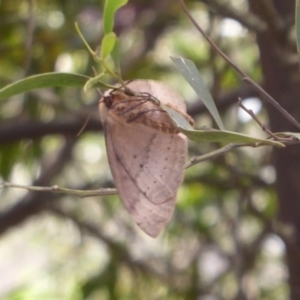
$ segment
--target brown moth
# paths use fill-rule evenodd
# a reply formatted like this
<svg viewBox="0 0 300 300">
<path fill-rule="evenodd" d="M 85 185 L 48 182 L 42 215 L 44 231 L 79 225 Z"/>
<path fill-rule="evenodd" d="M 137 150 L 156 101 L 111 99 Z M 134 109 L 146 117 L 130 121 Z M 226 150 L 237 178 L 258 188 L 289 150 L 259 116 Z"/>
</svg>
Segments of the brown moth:
<svg viewBox="0 0 300 300">
<path fill-rule="evenodd" d="M 118 193 L 125 207 L 139 227 L 151 237 L 156 237 L 172 216 L 175 205 L 177 190 L 183 180 L 187 151 L 187 138 L 177 130 L 168 114 L 156 103 L 150 100 L 151 96 L 180 113 L 193 125 L 193 120 L 186 113 L 186 107 L 184 101 L 174 90 L 162 83 L 150 80 L 134 80 L 125 85 L 135 94 L 123 89 L 109 90 L 105 94 L 99 105 L 100 113 L 105 135 L 107 152 L 110 167 Z"/>
</svg>

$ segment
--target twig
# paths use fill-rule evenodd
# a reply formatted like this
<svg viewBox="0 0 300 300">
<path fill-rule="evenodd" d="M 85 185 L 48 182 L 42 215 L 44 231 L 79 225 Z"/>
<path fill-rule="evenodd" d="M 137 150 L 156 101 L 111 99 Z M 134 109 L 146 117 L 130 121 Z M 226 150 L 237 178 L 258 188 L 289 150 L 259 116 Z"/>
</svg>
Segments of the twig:
<svg viewBox="0 0 300 300">
<path fill-rule="evenodd" d="M 297 120 L 286 111 L 277 101 L 262 88 L 259 85 L 246 75 L 244 75 L 246 76 L 242 79 L 246 82 L 252 85 L 264 98 L 280 112 L 293 124 L 299 129 L 300 129 L 300 125 Z"/>
<path fill-rule="evenodd" d="M 265 125 L 261 123 L 259 119 L 257 117 L 252 110 L 247 109 L 242 103 L 242 99 L 240 98 L 238 98 L 238 104 L 240 108 L 241 108 L 252 117 L 253 120 L 260 126 L 262 130 L 268 134 L 276 140 L 279 138 L 271 132 Z"/>
<path fill-rule="evenodd" d="M 292 116 L 282 107 L 280 105 L 275 99 L 264 90 L 256 83 L 244 72 L 224 53 L 222 51 L 210 38 L 200 26 L 192 16 L 188 10 L 184 2 L 184 0 L 178 0 L 183 10 L 187 16 L 191 21 L 197 29 L 208 42 L 213 49 L 239 74 L 241 76 L 242 80 L 252 85 L 264 98 L 280 112 L 293 124 L 299 129 L 300 129 L 300 125 L 293 116 Z"/>
<path fill-rule="evenodd" d="M 86 127 L 88 122 L 89 122 L 90 118 L 90 115 L 89 115 L 86 120 L 79 132 L 78 131 L 77 137 L 79 137 L 82 133 Z"/>
<path fill-rule="evenodd" d="M 10 206 L 6 209 L 0 211 L 0 235 L 10 228 L 19 224 L 30 217 L 41 212 L 47 208 L 48 204 L 57 201 L 59 198 L 57 194 L 46 192 L 42 193 L 28 193 L 18 201 Z M 72 151 L 77 139 L 66 138 L 64 143 L 60 150 L 55 153 L 55 155 L 52 154 L 43 158 L 42 166 L 40 174 L 33 184 L 38 186 L 45 186 L 50 185 L 51 180 L 56 176 L 61 173 L 66 164 L 72 157 Z"/>
<path fill-rule="evenodd" d="M 254 121 L 260 126 L 262 130 L 271 136 L 274 140 L 282 142 L 287 142 L 287 143 L 291 142 L 295 143 L 296 142 L 293 138 L 293 137 L 286 138 L 282 137 L 279 137 L 268 129 L 266 126 L 267 125 L 262 124 L 253 111 L 246 108 L 242 103 L 241 98 L 238 98 L 238 103 L 239 107 L 240 107 L 253 118 Z"/>
<path fill-rule="evenodd" d="M 51 191 L 56 193 L 60 193 L 78 196 L 82 198 L 87 197 L 103 195 L 113 195 L 117 194 L 117 190 L 112 188 L 103 188 L 96 190 L 80 190 L 63 188 L 58 186 L 59 185 L 54 185 L 50 187 L 34 186 L 28 186 L 11 183 L 7 182 L 2 182 L 4 183 L 0 184 L 0 189 L 7 188 L 7 187 L 25 189 L 29 191 L 33 191 L 42 192 Z"/>
<path fill-rule="evenodd" d="M 236 148 L 249 146 L 252 147 L 257 147 L 257 145 L 255 144 L 236 144 L 232 143 L 216 150 L 203 155 L 191 158 L 191 159 L 186 168 L 188 168 L 203 161 L 214 158 L 218 157 L 227 153 L 233 149 Z"/>
<path fill-rule="evenodd" d="M 14 188 L 25 189 L 29 191 L 36 192 L 50 192 L 66 194 L 71 195 L 78 196 L 82 198 L 95 196 L 106 195 L 114 195 L 118 194 L 117 190 L 113 188 L 103 188 L 95 190 L 84 190 L 70 189 L 57 186 L 59 185 L 54 185 L 49 187 L 41 186 L 29 186 L 17 184 L 6 182 L 2 182 L 0 185 L 0 189 L 9 188 Z M 234 148 L 250 146 L 251 147 L 256 147 L 256 144 L 235 144 L 231 143 L 221 148 L 203 155 L 197 157 L 193 157 L 187 165 L 186 168 L 188 168 L 203 161 L 218 157 L 225 154 Z"/>
</svg>

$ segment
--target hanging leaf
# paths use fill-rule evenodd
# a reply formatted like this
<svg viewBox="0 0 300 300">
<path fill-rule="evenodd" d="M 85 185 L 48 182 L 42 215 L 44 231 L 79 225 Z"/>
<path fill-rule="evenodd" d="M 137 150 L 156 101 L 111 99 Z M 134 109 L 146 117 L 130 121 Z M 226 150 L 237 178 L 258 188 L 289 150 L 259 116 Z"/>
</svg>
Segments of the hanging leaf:
<svg viewBox="0 0 300 300">
<path fill-rule="evenodd" d="M 221 119 L 218 111 L 214 101 L 210 93 L 202 79 L 193 61 L 187 59 L 181 58 L 171 57 L 172 61 L 176 65 L 180 72 L 183 76 L 188 82 L 203 102 L 213 117 L 217 124 L 220 129 L 224 130 L 225 128 Z"/>
</svg>

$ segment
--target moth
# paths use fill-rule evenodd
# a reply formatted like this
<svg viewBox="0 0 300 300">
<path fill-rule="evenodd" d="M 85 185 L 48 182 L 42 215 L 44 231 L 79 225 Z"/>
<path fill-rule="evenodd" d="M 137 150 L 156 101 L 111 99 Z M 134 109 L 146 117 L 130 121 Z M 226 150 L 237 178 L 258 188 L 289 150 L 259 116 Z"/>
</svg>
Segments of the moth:
<svg viewBox="0 0 300 300">
<path fill-rule="evenodd" d="M 126 89 L 122 88 L 107 91 L 99 103 L 99 108 L 105 136 L 107 154 L 112 175 L 119 195 L 125 207 L 136 223 L 145 233 L 152 237 L 156 237 L 172 217 L 175 205 L 177 191 L 183 179 L 187 153 L 187 141 L 185 136 L 178 131 L 169 115 L 159 106 L 159 101 L 180 113 L 193 125 L 193 119 L 186 114 L 186 107 L 184 101 L 174 90 L 162 83 L 150 80 L 135 80 L 127 83 Z M 152 100 L 157 98 L 157 102 Z"/>
</svg>

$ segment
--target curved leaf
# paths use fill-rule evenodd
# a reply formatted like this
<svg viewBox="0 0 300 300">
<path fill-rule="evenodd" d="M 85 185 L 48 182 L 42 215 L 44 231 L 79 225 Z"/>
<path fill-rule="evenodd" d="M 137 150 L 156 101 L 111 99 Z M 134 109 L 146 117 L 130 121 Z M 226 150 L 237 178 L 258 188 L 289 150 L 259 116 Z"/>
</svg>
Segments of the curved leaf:
<svg viewBox="0 0 300 300">
<path fill-rule="evenodd" d="M 276 141 L 265 139 L 256 138 L 242 134 L 234 132 L 222 130 L 209 129 L 201 130 L 194 130 L 187 120 L 180 113 L 165 105 L 160 102 L 160 106 L 169 114 L 178 130 L 187 136 L 191 140 L 199 142 L 220 142 L 225 144 L 234 143 L 257 143 L 281 147 L 286 147 L 281 143 Z"/>
<path fill-rule="evenodd" d="M 179 130 L 186 135 L 190 139 L 199 142 L 219 142 L 227 144 L 230 143 L 256 143 L 275 146 L 282 147 L 286 147 L 282 143 L 266 139 L 261 139 L 234 132 L 210 129 L 206 130 L 187 130 L 183 128 Z"/>
<path fill-rule="evenodd" d="M 47 73 L 31 76 L 20 80 L 8 85 L 0 90 L 0 100 L 5 99 L 14 95 L 26 92 L 35 89 L 53 87 L 61 87 L 68 86 L 83 87 L 86 82 L 90 77 L 78 74 L 70 73 L 58 73 L 55 72 L 51 73 Z"/>
<path fill-rule="evenodd" d="M 98 87 L 106 89 L 109 88 L 114 88 L 114 86 L 112 86 L 100 80 L 100 78 L 104 76 L 104 73 L 102 73 L 97 76 L 89 79 L 90 80 L 87 80 L 83 88 L 84 92 L 86 92 L 91 89 L 94 88 Z"/>
<path fill-rule="evenodd" d="M 202 79 L 193 61 L 187 59 L 181 58 L 171 57 L 172 61 L 176 65 L 180 72 L 183 76 L 188 82 L 203 102 L 213 117 L 217 124 L 220 129 L 225 130 L 225 128 L 221 119 L 218 111 L 214 101 L 210 93 Z"/>
<path fill-rule="evenodd" d="M 116 38 L 114 47 L 111 53 L 111 56 L 113 61 L 115 65 L 115 72 L 119 75 L 121 75 L 121 71 L 120 54 L 120 42 L 118 38 Z"/>
<path fill-rule="evenodd" d="M 103 20 L 103 24 L 104 32 L 105 34 L 109 33 L 113 31 L 114 21 L 114 16 L 117 10 L 121 7 L 125 5 L 128 1 L 129 0 L 106 0 L 104 8 Z"/>
<path fill-rule="evenodd" d="M 279 137 L 288 138 L 293 137 L 295 139 L 300 140 L 300 133 L 298 132 L 299 133 L 291 132 L 279 132 L 274 134 Z"/>
</svg>

